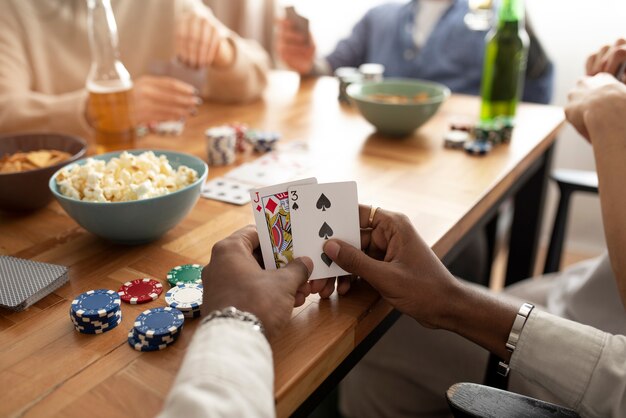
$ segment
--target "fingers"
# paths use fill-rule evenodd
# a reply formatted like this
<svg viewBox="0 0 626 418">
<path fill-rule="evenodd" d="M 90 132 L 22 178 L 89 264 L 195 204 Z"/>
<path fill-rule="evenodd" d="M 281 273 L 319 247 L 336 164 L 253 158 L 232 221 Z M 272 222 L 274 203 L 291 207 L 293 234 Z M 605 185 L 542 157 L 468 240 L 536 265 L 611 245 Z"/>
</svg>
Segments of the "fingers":
<svg viewBox="0 0 626 418">
<path fill-rule="evenodd" d="M 333 293 L 335 289 L 335 283 L 336 279 L 334 278 L 330 278 L 325 280 L 325 285 L 323 289 L 319 292 L 319 296 L 323 299 L 326 299 L 330 297 Z"/>
<path fill-rule="evenodd" d="M 234 232 L 230 237 L 234 239 L 239 240 L 244 247 L 252 254 L 260 245 L 258 234 L 255 227 L 252 225 L 248 225 Z"/>
<path fill-rule="evenodd" d="M 342 296 L 348 293 L 350 289 L 351 286 L 352 276 L 342 276 L 338 278 L 337 287 L 337 293 Z"/>
<path fill-rule="evenodd" d="M 366 278 L 384 276 L 384 263 L 378 261 L 368 256 L 358 249 L 340 240 L 330 239 L 324 246 L 323 250 L 335 263 L 348 272 Z"/>
<path fill-rule="evenodd" d="M 195 96 L 195 88 L 189 84 L 183 82 L 170 77 L 150 76 L 142 76 L 137 79 L 134 86 L 133 91 L 135 106 L 136 119 L 138 123 L 148 123 L 153 121 L 172 120 L 184 119 L 197 112 L 196 107 L 201 103 L 201 99 Z"/>
<path fill-rule="evenodd" d="M 221 38 L 215 25 L 210 19 L 204 16 L 192 15 L 182 19 L 178 24 L 176 35 L 176 53 L 181 62 L 192 68 L 202 68 L 212 65 L 218 50 Z"/>
<path fill-rule="evenodd" d="M 311 293 L 310 289 L 310 285 L 309 282 L 306 282 L 300 286 L 297 291 L 295 297 L 294 303 L 294 307 L 297 307 L 303 305 L 306 299 L 310 294 Z"/>
<path fill-rule="evenodd" d="M 310 285 L 311 293 L 318 294 L 323 290 L 326 285 L 326 283 L 328 279 L 319 279 L 315 280 L 310 280 Z"/>
<path fill-rule="evenodd" d="M 285 267 L 278 270 L 274 273 L 281 281 L 281 285 L 285 286 L 288 292 L 294 296 L 298 293 L 301 286 L 305 285 L 313 269 L 313 261 L 308 257 L 300 257 L 292 261 Z"/>
</svg>

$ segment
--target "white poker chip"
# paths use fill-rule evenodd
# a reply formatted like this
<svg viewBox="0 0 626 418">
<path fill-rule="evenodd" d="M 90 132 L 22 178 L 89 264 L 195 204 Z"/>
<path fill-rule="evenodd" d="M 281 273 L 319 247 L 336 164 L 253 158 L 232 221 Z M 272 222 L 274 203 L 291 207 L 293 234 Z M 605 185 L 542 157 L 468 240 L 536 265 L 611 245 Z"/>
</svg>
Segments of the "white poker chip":
<svg viewBox="0 0 626 418">
<path fill-rule="evenodd" d="M 446 148 L 462 149 L 465 143 L 470 140 L 470 135 L 467 131 L 453 130 L 449 130 L 444 136 L 444 144 Z"/>
<path fill-rule="evenodd" d="M 165 300 L 169 307 L 178 309 L 184 312 L 187 311 L 194 311 L 198 310 L 202 304 L 203 292 L 203 287 L 201 284 L 189 283 L 180 283 L 169 290 L 165 296 Z"/>
</svg>

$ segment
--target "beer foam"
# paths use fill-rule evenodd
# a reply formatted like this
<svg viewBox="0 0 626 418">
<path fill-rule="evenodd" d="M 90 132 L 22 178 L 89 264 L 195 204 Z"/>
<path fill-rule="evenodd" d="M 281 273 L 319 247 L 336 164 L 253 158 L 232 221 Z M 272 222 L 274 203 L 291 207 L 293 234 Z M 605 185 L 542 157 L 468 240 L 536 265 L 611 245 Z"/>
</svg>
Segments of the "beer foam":
<svg viewBox="0 0 626 418">
<path fill-rule="evenodd" d="M 86 86 L 87 90 L 93 93 L 102 94 L 106 94 L 117 93 L 129 90 L 134 86 L 131 80 L 119 80 L 112 80 L 88 81 Z"/>
<path fill-rule="evenodd" d="M 173 169 L 165 155 L 156 156 L 151 150 L 137 155 L 125 152 L 107 162 L 90 158 L 82 165 L 72 164 L 66 167 L 57 175 L 56 180 L 60 193 L 68 197 L 83 201 L 98 202 L 120 202 L 146 199 L 161 196 L 181 189 L 195 182 L 198 178 L 197 171 L 181 164 L 177 169 Z"/>
</svg>

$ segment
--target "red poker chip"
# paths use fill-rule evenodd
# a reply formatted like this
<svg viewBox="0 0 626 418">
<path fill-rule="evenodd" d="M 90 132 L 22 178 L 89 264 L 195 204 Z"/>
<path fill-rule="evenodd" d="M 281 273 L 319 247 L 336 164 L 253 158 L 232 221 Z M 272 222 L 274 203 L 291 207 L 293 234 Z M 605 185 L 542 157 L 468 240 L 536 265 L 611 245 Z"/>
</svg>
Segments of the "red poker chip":
<svg viewBox="0 0 626 418">
<path fill-rule="evenodd" d="M 140 304 L 156 300 L 162 292 L 163 288 L 162 284 L 155 280 L 148 278 L 138 279 L 124 283 L 119 289 L 118 292 L 122 301 L 132 304 Z"/>
</svg>

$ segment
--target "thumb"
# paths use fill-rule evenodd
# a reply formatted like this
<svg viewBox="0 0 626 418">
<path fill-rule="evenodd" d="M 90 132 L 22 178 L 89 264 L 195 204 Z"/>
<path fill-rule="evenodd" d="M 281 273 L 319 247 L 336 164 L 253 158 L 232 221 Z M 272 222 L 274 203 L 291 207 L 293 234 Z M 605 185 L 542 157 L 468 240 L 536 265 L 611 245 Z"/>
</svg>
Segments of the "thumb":
<svg viewBox="0 0 626 418">
<path fill-rule="evenodd" d="M 292 261 L 285 267 L 278 270 L 278 274 L 285 283 L 290 294 L 295 295 L 299 287 L 307 281 L 313 270 L 313 261 L 308 257 L 300 257 Z"/>
<path fill-rule="evenodd" d="M 375 280 L 379 277 L 384 277 L 384 263 L 383 263 L 372 258 L 353 246 L 340 240 L 333 239 L 326 242 L 323 248 L 325 254 L 329 256 L 332 261 L 348 272 L 362 277 L 368 280 L 371 279 Z"/>
</svg>

